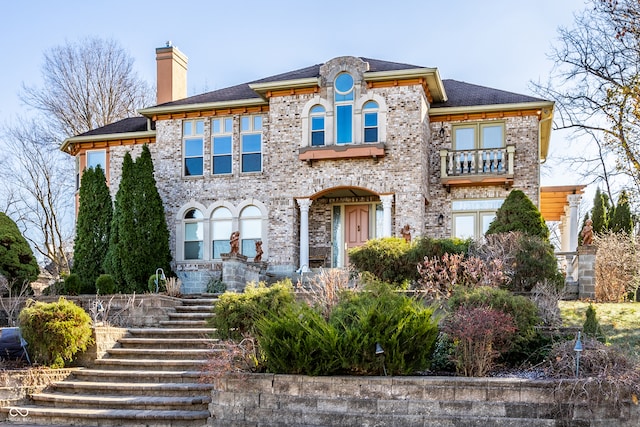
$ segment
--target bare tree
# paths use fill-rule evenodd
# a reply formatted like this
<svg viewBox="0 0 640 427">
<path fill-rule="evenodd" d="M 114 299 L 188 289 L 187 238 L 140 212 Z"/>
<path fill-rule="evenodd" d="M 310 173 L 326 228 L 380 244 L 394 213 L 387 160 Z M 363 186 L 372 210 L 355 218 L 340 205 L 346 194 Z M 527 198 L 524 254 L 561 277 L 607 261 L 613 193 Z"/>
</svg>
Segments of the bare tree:
<svg viewBox="0 0 640 427">
<path fill-rule="evenodd" d="M 624 185 L 638 197 L 640 192 L 640 3 L 635 0 L 591 0 L 586 10 L 575 16 L 573 28 L 559 28 L 559 39 L 550 56 L 556 64 L 547 84 L 533 83 L 534 89 L 540 94 L 555 100 L 557 108 L 555 128 L 573 130 L 582 143 L 590 143 L 595 145 L 590 157 L 575 156 L 573 160 L 593 179 L 605 182 L 608 192 L 612 195 L 611 182 L 617 178 L 624 178 Z M 580 155 L 584 156 L 585 150 L 581 148 Z"/>
<path fill-rule="evenodd" d="M 152 102 L 153 96 L 147 83 L 137 77 L 133 69 L 133 59 L 116 41 L 98 38 L 89 38 L 82 41 L 55 47 L 45 54 L 42 69 L 43 87 L 24 86 L 23 101 L 28 105 L 42 112 L 54 127 L 56 133 L 66 136 L 76 135 L 136 114 L 134 110 Z"/>
<path fill-rule="evenodd" d="M 153 102 L 153 95 L 147 84 L 136 75 L 133 69 L 133 60 L 115 40 L 89 38 L 78 42 L 54 47 L 44 54 L 42 70 L 42 87 L 24 85 L 21 97 L 25 103 L 36 110 L 36 115 L 29 119 L 18 118 L 14 123 L 5 125 L 0 142 L 5 148 L 0 164 L 0 177 L 5 185 L 0 185 L 0 207 L 18 224 L 36 252 L 40 254 L 40 260 L 54 267 L 53 275 L 69 271 L 69 256 L 73 236 L 74 166 L 73 159 L 59 151 L 58 147 L 64 138 L 80 134 L 136 114 L 136 109 Z"/>
<path fill-rule="evenodd" d="M 4 139 L 7 156 L 5 160 L 9 166 L 0 170 L 0 176 L 4 182 L 10 182 L 11 186 L 3 189 L 8 213 L 22 229 L 25 237 L 40 257 L 53 267 L 53 276 L 69 271 L 69 255 L 73 232 L 73 162 L 71 158 L 58 150 L 55 137 L 49 132 L 35 119 L 30 120 L 22 119 L 17 124 L 6 126 Z"/>
</svg>

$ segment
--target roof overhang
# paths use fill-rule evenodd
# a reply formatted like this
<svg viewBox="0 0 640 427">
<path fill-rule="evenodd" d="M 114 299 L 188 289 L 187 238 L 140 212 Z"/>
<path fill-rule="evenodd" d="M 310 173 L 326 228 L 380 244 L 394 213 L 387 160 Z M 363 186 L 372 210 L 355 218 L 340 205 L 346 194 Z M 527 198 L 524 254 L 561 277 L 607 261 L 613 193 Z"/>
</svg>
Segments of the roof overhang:
<svg viewBox="0 0 640 427">
<path fill-rule="evenodd" d="M 430 117 L 444 116 L 465 115 L 516 111 L 535 110 L 539 120 L 539 154 L 540 160 L 544 162 L 548 154 L 551 134 L 554 108 L 554 102 L 550 101 L 540 101 L 538 102 L 533 102 L 502 104 L 481 105 L 452 107 L 432 107 L 429 112 Z"/>
<path fill-rule="evenodd" d="M 150 118 L 159 115 L 180 112 L 189 112 L 220 109 L 255 106 L 268 105 L 268 101 L 261 98 L 251 98 L 249 99 L 245 99 L 207 103 L 189 104 L 180 105 L 158 106 L 140 109 L 137 113 Z"/>
<path fill-rule="evenodd" d="M 117 133 L 92 135 L 71 137 L 64 140 L 60 147 L 61 151 L 71 154 L 74 146 L 87 143 L 107 142 L 111 141 L 134 140 L 142 140 L 155 138 L 156 134 L 156 130 L 150 130 L 148 131 Z"/>
<path fill-rule="evenodd" d="M 540 188 L 540 212 L 545 221 L 559 221 L 565 214 L 565 208 L 569 203 L 567 196 L 575 194 L 583 194 L 586 185 L 569 185 L 567 186 L 544 186 Z"/>
<path fill-rule="evenodd" d="M 305 88 L 316 87 L 320 87 L 320 79 L 316 77 L 311 78 L 297 79 L 257 83 L 252 83 L 247 86 L 259 94 L 265 99 L 269 97 L 266 95 L 270 92 Z"/>
<path fill-rule="evenodd" d="M 437 68 L 416 68 L 414 69 L 409 69 L 388 71 L 370 72 L 365 72 L 363 76 L 366 82 L 377 82 L 393 80 L 407 80 L 419 78 L 423 78 L 425 81 L 433 98 L 433 102 L 447 102 L 447 97 L 443 82 L 440 76 Z"/>
</svg>

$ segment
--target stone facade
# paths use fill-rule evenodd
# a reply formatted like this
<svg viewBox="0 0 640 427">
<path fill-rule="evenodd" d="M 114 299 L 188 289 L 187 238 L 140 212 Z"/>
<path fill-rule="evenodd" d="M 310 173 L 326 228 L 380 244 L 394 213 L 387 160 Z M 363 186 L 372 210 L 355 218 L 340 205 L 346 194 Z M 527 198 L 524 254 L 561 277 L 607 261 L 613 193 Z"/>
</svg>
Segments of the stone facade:
<svg viewBox="0 0 640 427">
<path fill-rule="evenodd" d="M 537 206 L 539 202 L 540 104 L 546 101 L 520 95 L 507 97 L 497 109 L 494 98 L 468 100 L 460 89 L 470 86 L 459 82 L 443 83 L 436 70 L 354 57 L 339 57 L 320 65 L 246 86 L 262 96 L 247 98 L 247 91 L 233 99 L 223 90 L 186 99 L 173 106 L 159 106 L 141 112 L 155 122 L 155 140 L 149 146 L 154 162 L 156 183 L 163 201 L 173 249 L 174 267 L 190 292 L 203 291 L 207 281 L 223 272 L 222 260 L 213 257 L 212 238 L 214 226 L 211 217 L 216 208 L 223 207 L 231 213 L 231 229 L 242 229 L 242 211 L 247 207 L 256 207 L 260 212 L 260 238 L 269 277 L 291 276 L 300 266 L 343 267 L 347 262 L 347 248 L 371 238 L 400 235 L 401 228 L 408 225 L 412 236 L 451 237 L 454 233 L 452 204 L 456 201 L 493 199 L 504 200 L 512 188 L 522 189 Z M 514 147 L 513 176 L 505 179 L 444 184 L 441 174 L 441 150 L 454 150 L 454 127 L 460 125 L 486 126 L 497 122 L 504 130 L 502 145 Z M 232 119 L 231 173 L 213 175 L 212 118 Z M 261 116 L 261 171 L 241 173 L 243 157 L 241 120 Z M 184 176 L 183 130 L 185 121 L 202 120 L 202 175 Z M 336 78 L 345 73 L 352 77 L 350 105 L 352 139 L 346 144 L 337 143 L 340 94 Z M 190 209 L 197 209 L 202 215 L 203 259 L 188 259 L 185 255 L 185 216 Z M 114 144 L 108 148 L 109 185 L 115 197 L 124 153 L 130 150 L 134 159 L 140 152 L 140 145 Z M 311 108 L 323 109 L 323 143 L 316 146 L 310 142 L 314 123 Z M 375 141 L 366 138 L 368 104 L 375 104 Z M 303 219 L 298 204 L 301 199 L 311 204 Z M 445 92 L 447 85 L 452 89 L 452 98 L 448 100 Z M 382 199 L 392 201 L 390 209 L 383 207 Z M 495 95 L 490 88 L 481 88 L 490 95 Z M 360 240 L 348 242 L 353 233 Z M 552 103 L 546 103 L 548 110 L 553 111 Z M 77 138 L 80 154 L 82 138 Z M 235 107 L 239 101 L 248 107 Z M 300 230 L 308 221 L 308 229 Z"/>
</svg>

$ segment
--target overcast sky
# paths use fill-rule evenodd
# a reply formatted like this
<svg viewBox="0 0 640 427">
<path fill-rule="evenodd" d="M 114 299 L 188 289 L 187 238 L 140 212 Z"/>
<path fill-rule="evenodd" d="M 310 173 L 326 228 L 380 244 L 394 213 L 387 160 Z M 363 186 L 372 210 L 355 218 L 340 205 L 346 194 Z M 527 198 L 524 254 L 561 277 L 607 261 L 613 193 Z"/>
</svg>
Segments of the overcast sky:
<svg viewBox="0 0 640 427">
<path fill-rule="evenodd" d="M 134 59 L 138 75 L 155 85 L 155 49 L 169 40 L 188 56 L 188 96 L 324 62 L 336 56 L 353 55 L 438 68 L 442 77 L 530 95 L 529 81 L 546 79 L 553 64 L 546 58 L 561 26 L 572 26 L 574 12 L 584 9 L 585 0 L 453 0 L 445 1 L 423 0 L 327 0 L 323 1 L 287 0 L 184 1 L 100 0 L 16 1 L 2 0 L 0 4 L 0 35 L 3 42 L 0 64 L 0 125 L 28 112 L 19 100 L 20 85 L 41 86 L 40 70 L 44 52 L 54 46 L 92 36 L 116 39 Z M 543 185 L 578 184 L 578 178 L 570 178 L 555 165 L 554 170 L 543 175 Z M 551 141 L 551 156 L 566 145 L 562 135 L 554 134 Z"/>
</svg>

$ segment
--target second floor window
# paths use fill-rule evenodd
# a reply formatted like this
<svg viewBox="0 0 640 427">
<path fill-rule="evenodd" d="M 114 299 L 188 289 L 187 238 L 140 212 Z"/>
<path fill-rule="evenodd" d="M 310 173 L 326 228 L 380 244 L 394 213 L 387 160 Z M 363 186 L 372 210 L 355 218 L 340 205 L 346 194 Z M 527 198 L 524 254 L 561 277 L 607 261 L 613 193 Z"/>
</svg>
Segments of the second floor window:
<svg viewBox="0 0 640 427">
<path fill-rule="evenodd" d="M 262 116 L 242 116 L 240 120 L 241 144 L 241 170 L 243 173 L 248 172 L 260 172 L 262 169 Z"/>
<path fill-rule="evenodd" d="M 325 108 L 319 105 L 315 105 L 310 111 L 311 133 L 311 146 L 321 146 L 325 145 Z"/>
<path fill-rule="evenodd" d="M 374 101 L 369 101 L 364 104 L 363 108 L 364 124 L 364 142 L 369 143 L 378 142 L 378 104 Z"/>
<path fill-rule="evenodd" d="M 480 123 L 478 124 L 462 125 L 454 126 L 454 150 L 460 150 L 489 149 L 500 148 L 504 147 L 504 123 Z"/>
<path fill-rule="evenodd" d="M 229 117 L 230 118 L 212 119 L 212 174 L 228 174 L 232 173 L 232 143 L 233 119 Z"/>
<path fill-rule="evenodd" d="M 354 91 L 354 81 L 352 76 L 347 73 L 341 73 L 336 78 L 334 83 L 335 95 L 334 93 L 336 140 L 336 144 L 353 143 L 353 113 Z"/>
<path fill-rule="evenodd" d="M 203 165 L 203 151 L 204 124 L 204 120 L 190 120 L 183 122 L 183 147 L 184 169 L 184 176 L 202 176 L 204 168 Z"/>
</svg>

